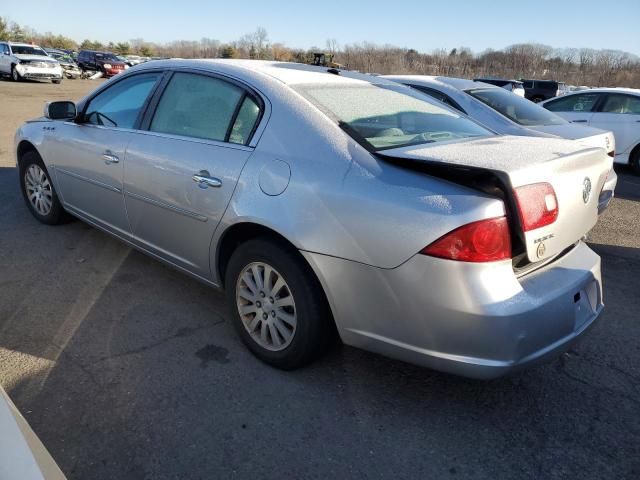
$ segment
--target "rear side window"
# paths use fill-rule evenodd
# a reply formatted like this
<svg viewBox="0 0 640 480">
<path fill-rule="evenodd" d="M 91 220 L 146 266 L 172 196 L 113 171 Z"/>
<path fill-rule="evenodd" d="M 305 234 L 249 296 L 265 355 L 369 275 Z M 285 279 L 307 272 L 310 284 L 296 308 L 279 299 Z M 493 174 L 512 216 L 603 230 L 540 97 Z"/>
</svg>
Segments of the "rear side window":
<svg viewBox="0 0 640 480">
<path fill-rule="evenodd" d="M 609 94 L 605 100 L 601 110 L 604 113 L 631 114 L 640 114 L 640 97 L 620 94 Z"/>
<path fill-rule="evenodd" d="M 558 112 L 591 112 L 593 109 L 600 95 L 595 93 L 585 93 L 583 94 L 579 94 L 562 97 L 556 100 L 551 101 L 544 104 L 545 108 L 551 111 Z"/>
<path fill-rule="evenodd" d="M 100 93 L 89 102 L 85 111 L 85 122 L 96 125 L 132 129 L 144 104 L 155 84 L 162 74 L 161 72 L 152 72 L 133 76 L 118 82 L 106 90 Z"/>
<path fill-rule="evenodd" d="M 252 131 L 259 114 L 259 107 L 247 97 L 245 90 L 229 82 L 213 77 L 188 73 L 175 73 L 161 98 L 150 126 L 150 131 L 218 141 L 230 141 L 234 143 L 246 143 Z"/>
<path fill-rule="evenodd" d="M 253 132 L 260 114 L 260 108 L 254 100 L 248 96 L 245 96 L 229 135 L 229 140 L 231 143 L 244 144 L 248 143 Z"/>
<path fill-rule="evenodd" d="M 523 83 L 523 87 L 526 89 L 528 89 L 533 88 L 533 82 L 531 81 L 524 81 Z"/>
</svg>

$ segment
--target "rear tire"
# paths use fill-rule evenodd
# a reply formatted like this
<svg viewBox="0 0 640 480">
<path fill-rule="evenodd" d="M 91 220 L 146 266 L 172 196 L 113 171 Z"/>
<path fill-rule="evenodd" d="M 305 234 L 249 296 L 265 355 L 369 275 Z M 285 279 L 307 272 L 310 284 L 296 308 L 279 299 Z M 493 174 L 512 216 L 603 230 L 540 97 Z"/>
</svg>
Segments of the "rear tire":
<svg viewBox="0 0 640 480">
<path fill-rule="evenodd" d="M 21 158 L 19 170 L 20 176 L 20 182 L 22 193 L 28 208 L 36 219 L 45 224 L 54 225 L 60 224 L 69 221 L 71 217 L 65 211 L 58 197 L 48 172 L 40 156 L 35 151 L 31 151 L 24 154 Z"/>
<path fill-rule="evenodd" d="M 289 370 L 301 367 L 316 359 L 327 349 L 333 336 L 334 329 L 330 311 L 321 286 L 314 274 L 297 251 L 282 246 L 274 241 L 258 238 L 243 243 L 232 254 L 225 274 L 226 297 L 236 330 L 245 344 L 253 354 L 266 363 L 283 370 Z"/>
<path fill-rule="evenodd" d="M 53 82 L 51 83 L 56 84 L 60 84 L 62 83 L 62 79 L 55 79 L 51 81 Z"/>
<path fill-rule="evenodd" d="M 632 152 L 630 156 L 630 161 L 629 163 L 633 173 L 636 175 L 640 176 L 640 146 L 637 146 Z"/>
</svg>

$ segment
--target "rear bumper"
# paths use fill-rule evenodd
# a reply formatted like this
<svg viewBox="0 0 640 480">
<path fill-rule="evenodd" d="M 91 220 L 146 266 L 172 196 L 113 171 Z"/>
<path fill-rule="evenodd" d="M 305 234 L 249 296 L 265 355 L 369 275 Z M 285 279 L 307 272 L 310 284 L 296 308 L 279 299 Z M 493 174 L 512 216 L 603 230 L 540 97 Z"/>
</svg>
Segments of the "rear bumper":
<svg viewBox="0 0 640 480">
<path fill-rule="evenodd" d="M 600 267 L 600 259 L 585 243 L 579 243 L 560 259 L 519 279 L 514 274 L 510 262 L 497 262 L 490 264 L 474 264 L 456 262 L 417 255 L 398 268 L 387 270 L 316 254 L 304 253 L 318 275 L 330 302 L 341 338 L 347 344 L 430 368 L 464 376 L 483 379 L 495 378 L 525 366 L 540 362 L 569 348 L 595 321 L 603 309 Z"/>
</svg>

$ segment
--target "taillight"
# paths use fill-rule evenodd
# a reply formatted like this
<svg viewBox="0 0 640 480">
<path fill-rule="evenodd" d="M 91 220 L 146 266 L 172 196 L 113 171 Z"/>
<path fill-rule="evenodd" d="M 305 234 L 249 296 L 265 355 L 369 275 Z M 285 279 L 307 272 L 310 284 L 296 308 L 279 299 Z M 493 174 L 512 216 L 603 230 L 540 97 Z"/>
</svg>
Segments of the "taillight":
<svg viewBox="0 0 640 480">
<path fill-rule="evenodd" d="M 450 232 L 423 249 L 420 253 L 431 256 L 453 260 L 469 262 L 488 262 L 511 259 L 511 244 L 509 228 L 506 217 L 500 217 L 474 222 L 460 227 Z"/>
<path fill-rule="evenodd" d="M 536 183 L 515 188 L 515 195 L 518 207 L 520 219 L 525 232 L 533 230 L 554 223 L 558 216 L 558 204 L 555 192 L 551 184 L 547 183 Z"/>
</svg>

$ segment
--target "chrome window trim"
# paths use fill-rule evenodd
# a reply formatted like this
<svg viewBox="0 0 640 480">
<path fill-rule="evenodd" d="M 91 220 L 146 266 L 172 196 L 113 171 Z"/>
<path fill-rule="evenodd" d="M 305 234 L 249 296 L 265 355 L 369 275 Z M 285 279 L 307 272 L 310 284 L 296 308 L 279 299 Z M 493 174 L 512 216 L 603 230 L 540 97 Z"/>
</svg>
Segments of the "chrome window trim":
<svg viewBox="0 0 640 480">
<path fill-rule="evenodd" d="M 255 147 L 248 146 L 227 142 L 193 137 L 175 134 L 171 134 L 146 130 L 134 130 L 133 133 L 140 135 L 144 135 L 180 141 L 209 145 L 214 147 L 225 148 L 249 152 L 253 152 Z"/>
</svg>

